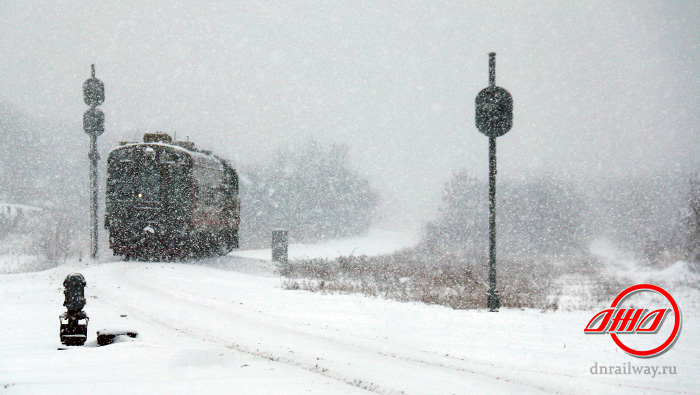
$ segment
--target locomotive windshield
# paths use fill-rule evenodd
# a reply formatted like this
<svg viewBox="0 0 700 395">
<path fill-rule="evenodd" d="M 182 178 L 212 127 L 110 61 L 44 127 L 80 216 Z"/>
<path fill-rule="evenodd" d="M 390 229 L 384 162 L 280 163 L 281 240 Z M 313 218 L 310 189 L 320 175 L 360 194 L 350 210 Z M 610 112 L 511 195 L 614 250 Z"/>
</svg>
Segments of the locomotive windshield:
<svg viewBox="0 0 700 395">
<path fill-rule="evenodd" d="M 161 179 L 160 168 L 155 161 L 146 161 L 145 165 L 140 167 L 139 175 L 138 179 L 139 181 L 136 187 L 137 192 L 137 196 L 140 201 L 151 202 L 156 202 L 160 200 L 160 189 Z"/>
<path fill-rule="evenodd" d="M 144 156 L 140 150 L 123 150 L 114 154 L 109 166 L 107 195 L 114 201 L 129 202 L 133 201 L 145 203 L 155 203 L 167 198 L 161 194 L 165 188 L 162 184 L 167 181 L 162 176 L 163 167 L 157 159 L 154 151 L 150 148 Z"/>
<path fill-rule="evenodd" d="M 122 159 L 111 168 L 108 187 L 108 191 L 116 201 L 130 201 L 136 197 L 138 201 L 147 202 L 157 202 L 161 200 L 161 181 L 160 166 L 154 162 L 147 162 L 140 166 L 136 164 L 131 160 L 126 160 Z"/>
<path fill-rule="evenodd" d="M 123 201 L 130 200 L 134 194 L 132 184 L 127 180 L 127 176 L 133 173 L 134 170 L 133 161 L 126 159 L 122 159 L 110 165 L 110 168 L 108 180 L 108 196 L 110 193 L 114 199 L 118 201 Z"/>
</svg>

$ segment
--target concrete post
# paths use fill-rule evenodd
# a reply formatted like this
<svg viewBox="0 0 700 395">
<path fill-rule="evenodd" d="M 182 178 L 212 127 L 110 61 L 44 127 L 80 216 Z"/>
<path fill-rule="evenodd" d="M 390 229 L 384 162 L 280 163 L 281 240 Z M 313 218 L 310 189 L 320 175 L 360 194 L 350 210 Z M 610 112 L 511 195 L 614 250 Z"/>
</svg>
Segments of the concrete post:
<svg viewBox="0 0 700 395">
<path fill-rule="evenodd" d="M 288 262 L 288 231 L 283 229 L 272 230 L 272 241 L 271 245 L 272 251 L 272 261 L 284 263 Z"/>
</svg>

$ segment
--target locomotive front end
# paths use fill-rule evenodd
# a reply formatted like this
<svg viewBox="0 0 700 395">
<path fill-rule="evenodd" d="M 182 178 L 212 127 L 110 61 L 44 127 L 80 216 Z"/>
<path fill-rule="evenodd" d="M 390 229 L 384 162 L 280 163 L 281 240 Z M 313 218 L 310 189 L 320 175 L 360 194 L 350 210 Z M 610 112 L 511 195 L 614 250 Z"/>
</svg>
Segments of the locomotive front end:
<svg viewBox="0 0 700 395">
<path fill-rule="evenodd" d="M 191 183 L 189 179 L 191 160 L 185 151 L 173 146 L 155 143 L 145 144 L 128 144 L 111 151 L 108 160 L 105 224 L 110 233 L 110 248 L 117 254 L 130 258 L 136 256 L 163 256 L 181 254 L 189 231 L 189 213 Z"/>
</svg>

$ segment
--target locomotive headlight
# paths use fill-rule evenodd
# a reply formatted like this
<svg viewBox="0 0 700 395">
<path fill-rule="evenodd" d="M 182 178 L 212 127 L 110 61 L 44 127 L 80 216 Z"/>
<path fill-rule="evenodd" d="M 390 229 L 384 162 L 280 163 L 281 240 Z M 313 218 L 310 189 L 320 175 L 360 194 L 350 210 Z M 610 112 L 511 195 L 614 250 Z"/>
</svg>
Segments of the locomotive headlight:
<svg viewBox="0 0 700 395">
<path fill-rule="evenodd" d="M 150 160 L 156 159 L 155 158 L 155 151 L 153 148 L 149 147 L 146 147 L 144 151 L 145 157 Z"/>
</svg>

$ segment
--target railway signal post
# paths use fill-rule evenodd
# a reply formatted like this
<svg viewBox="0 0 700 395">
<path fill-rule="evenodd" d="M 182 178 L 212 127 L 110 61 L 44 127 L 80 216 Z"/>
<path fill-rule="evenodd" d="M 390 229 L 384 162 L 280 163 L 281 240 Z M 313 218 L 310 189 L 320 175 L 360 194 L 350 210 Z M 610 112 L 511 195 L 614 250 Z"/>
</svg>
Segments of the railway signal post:
<svg viewBox="0 0 700 395">
<path fill-rule="evenodd" d="M 98 245 L 98 217 L 97 213 L 98 203 L 98 181 L 97 166 L 99 158 L 99 154 L 97 150 L 97 137 L 104 132 L 104 113 L 96 107 L 103 103 L 105 98 L 103 82 L 95 77 L 95 64 L 91 65 L 91 77 L 83 83 L 84 102 L 91 108 L 85 111 L 83 118 L 84 131 L 90 136 L 90 150 L 88 154 L 90 161 L 91 203 L 91 255 L 93 259 L 97 257 Z"/>
<path fill-rule="evenodd" d="M 65 279 L 63 283 L 64 289 L 64 305 L 68 311 L 59 316 L 60 324 L 60 340 L 64 345 L 75 346 L 83 346 L 87 338 L 87 330 L 89 318 L 83 310 L 86 303 L 84 291 L 86 284 L 85 278 L 80 273 L 71 273 Z"/>
<path fill-rule="evenodd" d="M 475 100 L 476 109 L 475 114 L 475 122 L 479 131 L 489 137 L 489 237 L 490 241 L 489 248 L 489 288 L 487 298 L 487 306 L 490 311 L 497 311 L 500 307 L 500 298 L 496 281 L 496 199 L 496 138 L 505 134 L 512 128 L 513 116 L 513 99 L 509 92 L 502 88 L 495 85 L 495 55 L 492 51 L 489 55 L 489 86 L 478 93 Z"/>
</svg>

